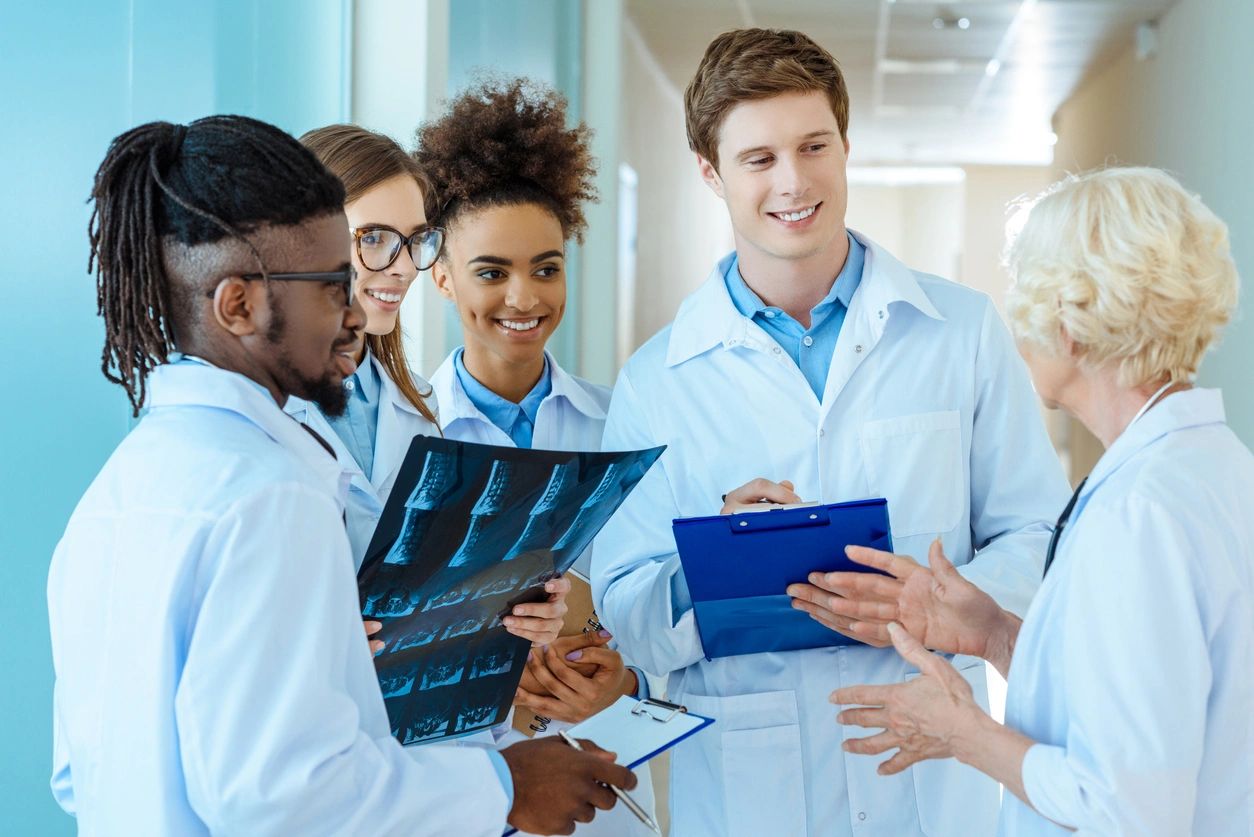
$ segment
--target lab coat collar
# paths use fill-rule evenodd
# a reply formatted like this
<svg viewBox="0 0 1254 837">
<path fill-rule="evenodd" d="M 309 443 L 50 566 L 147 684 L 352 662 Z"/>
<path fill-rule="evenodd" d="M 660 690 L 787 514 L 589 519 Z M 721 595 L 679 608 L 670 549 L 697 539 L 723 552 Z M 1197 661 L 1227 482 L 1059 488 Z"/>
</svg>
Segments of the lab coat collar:
<svg viewBox="0 0 1254 837">
<path fill-rule="evenodd" d="M 757 333 L 760 329 L 737 310 L 726 288 L 724 276 L 735 255 L 734 251 L 720 260 L 699 289 L 684 300 L 676 316 L 669 338 L 666 361 L 667 366 L 676 366 L 719 345 L 728 348 L 743 344 L 751 329 Z M 921 287 L 913 272 L 884 249 L 860 233 L 850 230 L 855 239 L 866 248 L 862 280 L 853 298 L 850 313 L 860 308 L 890 312 L 892 303 L 905 303 L 931 319 L 944 320 Z M 886 324 L 886 317 L 871 320 L 877 339 Z"/>
<path fill-rule="evenodd" d="M 342 506 L 348 473 L 341 463 L 327 452 L 316 440 L 252 382 L 241 374 L 216 367 L 205 362 L 160 365 L 154 370 L 149 381 L 148 406 L 154 410 L 166 407 L 210 407 L 235 413 L 252 422 L 278 444 L 295 455 L 312 470 L 316 478 Z"/>
<path fill-rule="evenodd" d="M 472 419 L 491 423 L 469 397 L 458 379 L 454 365 L 454 356 L 458 350 L 454 350 L 444 361 L 432 378 L 432 385 L 446 397 L 440 399 L 441 426 L 448 427 L 458 419 Z M 551 390 L 547 398 L 563 397 L 575 410 L 592 419 L 606 420 L 606 413 L 575 377 L 562 368 L 546 349 L 545 354 L 550 374 Z"/>
<path fill-rule="evenodd" d="M 1221 390 L 1194 388 L 1166 396 L 1124 431 L 1105 452 L 1091 472 L 1079 497 L 1079 502 L 1083 502 L 1102 483 L 1126 462 L 1148 446 L 1164 436 L 1183 429 L 1213 424 L 1222 424 L 1226 420 Z"/>
</svg>

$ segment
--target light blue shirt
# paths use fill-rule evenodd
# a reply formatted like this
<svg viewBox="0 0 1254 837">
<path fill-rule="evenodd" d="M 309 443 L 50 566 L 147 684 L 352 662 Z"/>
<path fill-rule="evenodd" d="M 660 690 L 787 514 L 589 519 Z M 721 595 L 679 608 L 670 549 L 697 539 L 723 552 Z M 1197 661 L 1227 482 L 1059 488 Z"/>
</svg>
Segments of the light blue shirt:
<svg viewBox="0 0 1254 837">
<path fill-rule="evenodd" d="M 453 360 L 456 376 L 466 395 L 475 406 L 489 421 L 508 435 L 518 448 L 531 448 L 539 407 L 552 390 L 551 369 L 546 355 L 544 368 L 540 379 L 528 394 L 517 404 L 506 399 L 487 388 L 469 373 L 463 362 L 464 349 L 459 348 L 454 354 Z"/>
<path fill-rule="evenodd" d="M 1064 835 L 1063 825 L 1092 835 L 1233 835 L 1254 833 L 1254 457 L 1227 427 L 1219 391 L 1194 389 L 1169 395 L 1126 429 L 1094 467 L 1061 538 L 1057 556 L 1020 630 L 1009 676 L 1005 723 L 1036 741 L 1023 762 L 1022 782 L 1035 810 L 1006 793 L 999 832 L 1005 835 Z"/>
<path fill-rule="evenodd" d="M 811 326 L 807 329 L 780 308 L 766 305 L 758 295 L 750 289 L 740 273 L 738 257 L 733 259 L 725 277 L 728 291 L 737 310 L 763 328 L 790 357 L 805 377 L 816 397 L 821 400 L 840 331 L 853 296 L 862 278 L 865 248 L 848 232 L 849 252 L 844 265 L 828 293 L 811 311 Z"/>
<path fill-rule="evenodd" d="M 731 256 L 715 267 L 704 284 L 683 302 L 673 324 L 646 343 L 627 363 L 615 387 L 602 447 L 616 451 L 669 446 L 595 540 L 592 556 L 593 601 L 624 654 L 651 674 L 669 674 L 668 700 L 718 720 L 718 734 L 693 736 L 671 763 L 671 825 L 676 834 L 987 835 L 996 829 L 999 801 L 997 783 L 950 759 L 921 764 L 890 778 L 876 774 L 880 758 L 845 753 L 841 746 L 850 729 L 836 723 L 830 692 L 845 685 L 896 683 L 915 672 L 891 649 L 836 647 L 706 660 L 671 526 L 674 518 L 718 514 L 722 494 L 759 476 L 792 480 L 803 500 L 835 502 L 871 496 L 887 497 L 894 549 L 926 564 L 929 545 L 938 535 L 961 573 L 1015 613 L 1024 613 L 1038 587 L 1051 526 L 1070 494 L 1022 361 L 991 300 L 972 289 L 909 270 L 884 250 L 859 236 L 866 250 L 863 276 L 841 328 L 820 401 L 780 346 L 735 308 L 724 280 Z M 984 662 L 960 656 L 955 663 L 981 703 L 987 700 Z"/>
<path fill-rule="evenodd" d="M 467 834 L 500 837 L 508 810 L 510 788 L 482 749 L 432 746 L 408 754 L 393 737 L 360 618 L 350 547 L 342 519 L 349 474 L 319 444 L 246 377 L 204 364 L 190 362 L 162 365 L 149 378 L 149 412 L 116 450 L 80 501 L 53 556 L 47 586 L 55 680 L 52 793 L 85 834 Z"/>
<path fill-rule="evenodd" d="M 328 417 L 328 421 L 368 480 L 372 479 L 372 472 L 378 420 L 381 386 L 375 367 L 368 351 L 354 374 L 344 381 L 343 386 L 347 393 L 347 408 L 340 417 Z"/>
</svg>

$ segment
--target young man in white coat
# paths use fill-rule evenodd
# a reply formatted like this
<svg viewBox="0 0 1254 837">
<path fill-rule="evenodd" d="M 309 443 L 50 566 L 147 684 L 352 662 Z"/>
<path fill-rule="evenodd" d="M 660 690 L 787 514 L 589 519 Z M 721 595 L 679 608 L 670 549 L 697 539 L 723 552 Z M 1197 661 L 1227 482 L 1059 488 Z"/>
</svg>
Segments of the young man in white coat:
<svg viewBox="0 0 1254 837">
<path fill-rule="evenodd" d="M 615 799 L 598 781 L 635 786 L 630 771 L 553 741 L 526 742 L 498 753 L 434 746 L 410 757 L 392 736 L 362 626 L 343 515 L 348 475 L 323 440 L 280 410 L 289 395 L 309 399 L 331 415 L 344 409 L 343 379 L 355 369 L 350 353 L 365 320 L 353 294 L 343 187 L 307 150 L 277 128 L 245 117 L 208 117 L 186 126 L 150 122 L 115 138 L 96 177 L 91 239 L 106 334 L 104 374 L 125 387 L 134 410 L 150 410 L 107 462 L 78 505 L 52 560 L 48 591 L 55 672 L 53 793 L 86 834 L 461 834 L 497 837 L 507 822 L 536 831 L 565 834 Z"/>
<path fill-rule="evenodd" d="M 728 205 L 737 251 L 717 263 L 704 285 L 683 302 L 673 324 L 646 343 L 626 365 L 615 387 L 604 442 L 606 450 L 668 444 L 668 451 L 599 536 L 593 552 L 594 595 L 604 621 L 628 654 L 649 673 L 669 675 L 669 699 L 718 720 L 712 732 L 680 745 L 673 754 L 670 802 L 674 835 L 986 835 L 996 828 L 997 784 L 952 760 L 921 765 L 890 779 L 876 776 L 873 760 L 842 752 L 845 731 L 833 721 L 829 694 L 844 684 L 900 682 L 914 671 L 890 649 L 863 645 L 705 659 L 671 529 L 672 519 L 720 512 L 720 497 L 743 484 L 730 498 L 835 502 L 871 496 L 887 497 L 896 551 L 925 563 L 929 543 L 939 537 L 965 575 L 1015 613 L 1023 613 L 1039 583 L 1051 523 L 1068 496 L 1066 483 L 1044 430 L 1025 370 L 989 298 L 955 284 L 909 270 L 871 240 L 845 228 L 848 95 L 833 57 L 801 33 L 745 29 L 721 35 L 710 45 L 685 96 L 688 135 L 704 180 Z M 984 663 L 958 657 L 957 666 L 986 704 Z"/>
</svg>

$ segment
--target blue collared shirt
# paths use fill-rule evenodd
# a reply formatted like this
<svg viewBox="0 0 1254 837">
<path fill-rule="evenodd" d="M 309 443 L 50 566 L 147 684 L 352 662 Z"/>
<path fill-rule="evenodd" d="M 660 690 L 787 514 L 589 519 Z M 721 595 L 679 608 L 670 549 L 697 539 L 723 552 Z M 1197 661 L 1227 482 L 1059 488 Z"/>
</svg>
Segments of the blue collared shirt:
<svg viewBox="0 0 1254 837">
<path fill-rule="evenodd" d="M 807 329 L 780 308 L 766 305 L 759 296 L 750 289 L 740 273 L 738 257 L 733 260 L 725 276 L 728 291 L 737 310 L 763 328 L 793 360 L 806 379 L 817 398 L 821 401 L 839 334 L 852 298 L 862 278 L 865 249 L 848 231 L 849 251 L 846 261 L 828 293 L 811 311 L 811 326 Z"/>
<path fill-rule="evenodd" d="M 367 479 L 371 479 L 378 419 L 381 385 L 369 352 L 367 352 L 357 370 L 343 385 L 348 395 L 347 408 L 341 416 L 328 419 L 330 425 L 343 442 Z"/>
<path fill-rule="evenodd" d="M 531 447 L 536 420 L 541 404 L 552 390 L 551 370 L 546 356 L 544 369 L 538 382 L 520 403 L 516 404 L 491 391 L 469 373 L 463 362 L 464 349 L 458 349 L 454 355 L 453 361 L 457 378 L 468 398 L 493 424 L 509 436 L 516 446 L 523 449 Z"/>
</svg>

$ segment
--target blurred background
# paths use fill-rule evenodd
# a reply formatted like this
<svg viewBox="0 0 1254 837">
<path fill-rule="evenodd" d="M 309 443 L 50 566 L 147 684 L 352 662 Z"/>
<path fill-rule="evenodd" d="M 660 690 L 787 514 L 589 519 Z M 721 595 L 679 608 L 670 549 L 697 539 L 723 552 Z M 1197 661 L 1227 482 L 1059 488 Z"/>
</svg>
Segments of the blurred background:
<svg viewBox="0 0 1254 837">
<path fill-rule="evenodd" d="M 154 118 L 182 122 L 215 112 L 243 113 L 273 122 L 295 134 L 332 122 L 351 121 L 388 133 L 409 148 L 418 124 L 439 113 L 445 100 L 485 74 L 524 75 L 556 87 L 570 99 L 572 114 L 594 127 L 601 202 L 589 212 L 590 231 L 573 264 L 569 312 L 551 347 L 567 369 L 607 385 L 633 349 L 670 321 L 680 300 L 705 279 L 715 259 L 732 247 L 725 210 L 700 181 L 683 133 L 682 92 L 712 36 L 742 26 L 802 29 L 829 49 L 846 70 L 852 98 L 849 222 L 911 264 L 1001 297 L 1006 281 L 998 263 L 1009 205 L 1068 172 L 1114 163 L 1153 165 L 1171 170 L 1229 224 L 1238 267 L 1247 272 L 1254 259 L 1254 170 L 1243 144 L 1254 132 L 1253 4 L 1247 0 L 769 0 L 186 0 L 52 0 L 38 5 L 4 0 L 0 22 L 0 73 L 6 92 L 0 146 L 4 191 L 0 201 L 0 285 L 13 312 L 0 334 L 0 347 L 12 363 L 0 424 L 3 430 L 0 547 L 0 833 L 27 835 L 71 834 L 75 826 L 49 795 L 52 673 L 44 592 L 49 558 L 78 497 L 131 424 L 126 398 L 99 373 L 103 334 L 87 264 L 87 192 L 111 137 Z M 1231 426 L 1254 447 L 1254 330 L 1247 293 L 1240 316 L 1202 369 L 1201 384 L 1223 387 Z M 456 318 L 424 280 L 422 293 L 410 293 L 405 319 L 417 371 L 428 376 L 458 340 Z M 1051 433 L 1074 482 L 1088 472 L 1101 449 L 1081 428 L 1056 414 L 1048 416 Z"/>
</svg>

